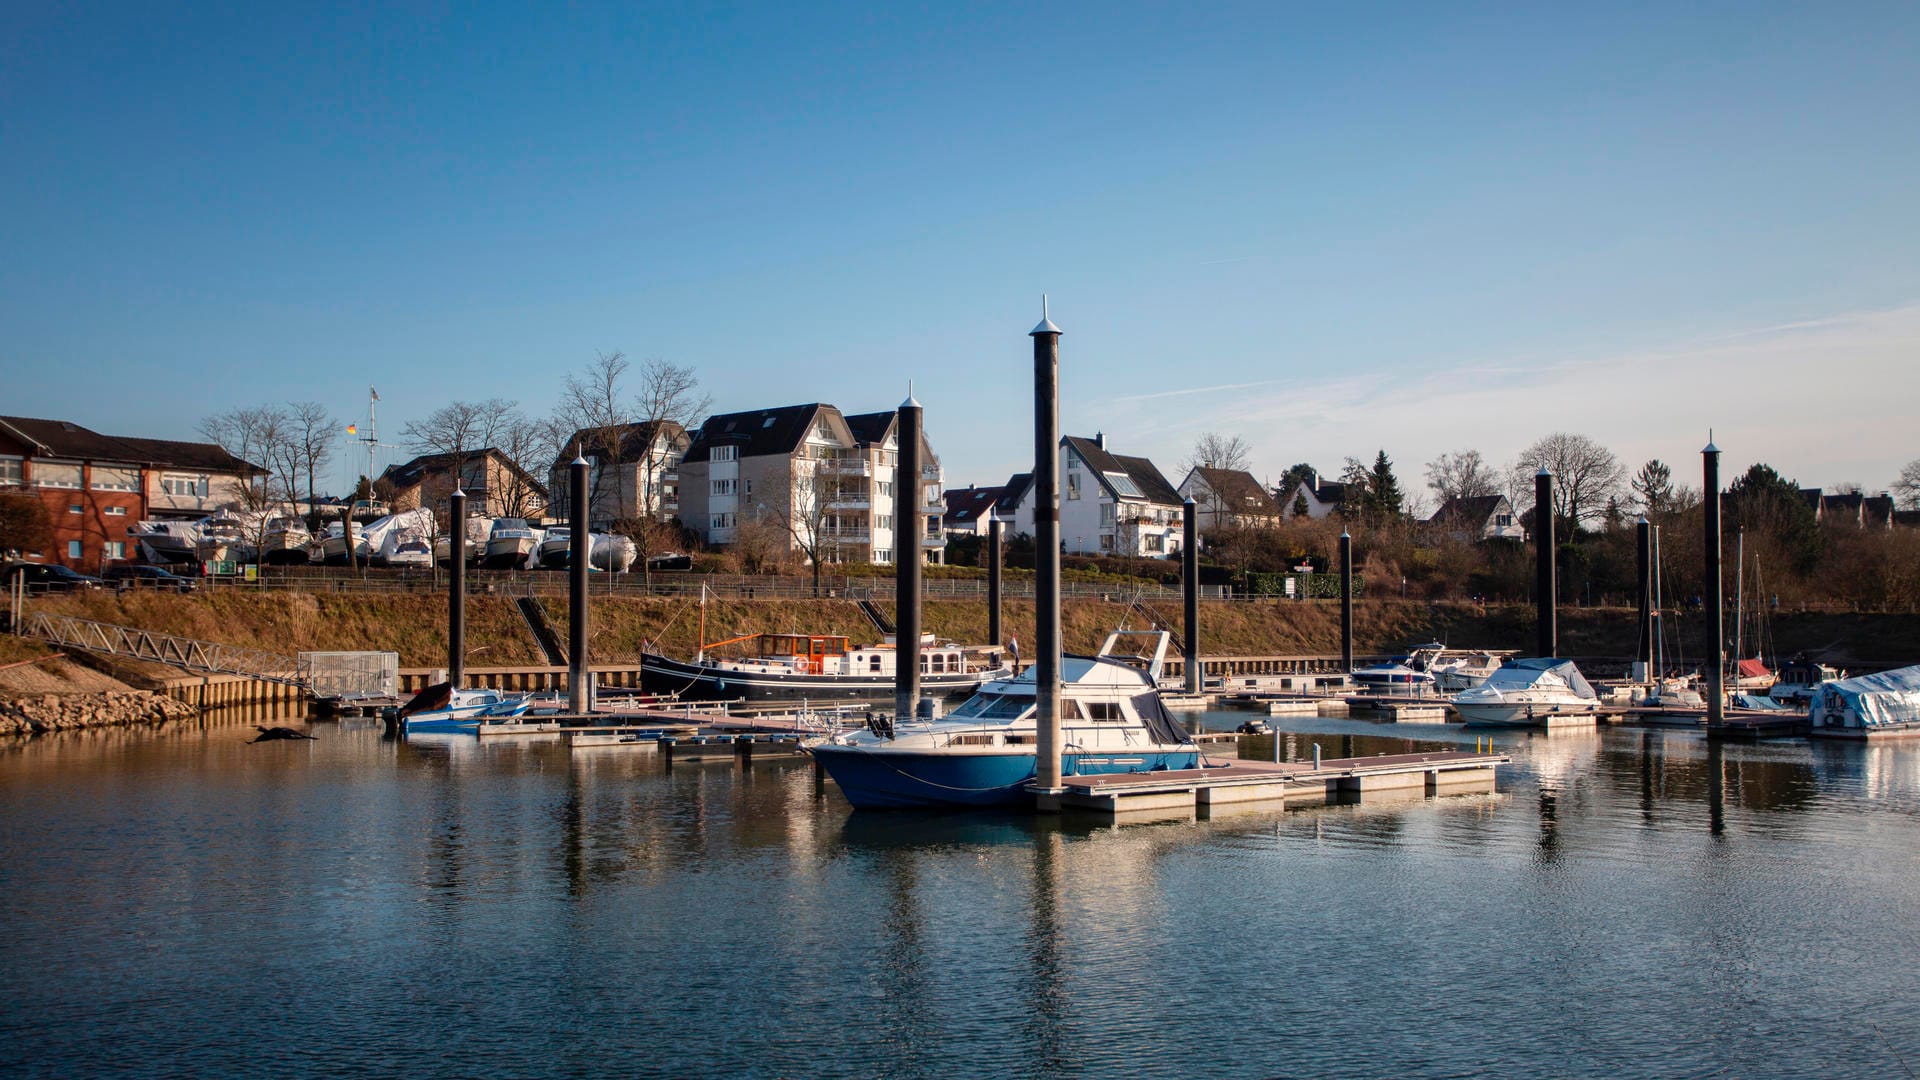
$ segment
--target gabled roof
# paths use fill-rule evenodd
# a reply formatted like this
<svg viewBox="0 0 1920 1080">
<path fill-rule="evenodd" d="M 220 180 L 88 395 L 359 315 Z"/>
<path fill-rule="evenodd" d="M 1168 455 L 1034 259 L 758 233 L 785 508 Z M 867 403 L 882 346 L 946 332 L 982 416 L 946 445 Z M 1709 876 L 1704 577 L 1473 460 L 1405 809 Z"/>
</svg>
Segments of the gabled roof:
<svg viewBox="0 0 1920 1080">
<path fill-rule="evenodd" d="M 893 430 L 898 417 L 898 410 L 846 415 L 845 420 L 856 443 L 865 446 L 883 445 L 887 437 Z"/>
<path fill-rule="evenodd" d="M 1801 496 L 1807 503 L 1817 514 L 1821 507 L 1823 492 L 1818 488 L 1803 488 L 1798 490 Z"/>
<path fill-rule="evenodd" d="M 1454 523 L 1476 527 L 1484 526 L 1489 517 L 1497 513 L 1506 500 L 1503 494 L 1450 499 L 1430 517 L 1429 524 Z"/>
<path fill-rule="evenodd" d="M 572 461 L 577 446 L 583 456 L 590 460 L 606 460 L 610 450 L 618 461 L 639 461 L 656 440 L 664 438 L 670 443 L 684 438 L 684 428 L 675 421 L 642 421 L 627 424 L 577 429 L 567 438 L 553 464 L 561 468 Z"/>
<path fill-rule="evenodd" d="M 24 442 L 32 455 L 207 470 L 211 472 L 258 473 L 265 470 L 233 456 L 217 444 L 141 438 L 109 436 L 67 421 L 20 417 L 0 416 L 0 434 Z"/>
<path fill-rule="evenodd" d="M 1129 457 L 1110 453 L 1093 440 L 1069 436 L 1062 439 L 1062 444 L 1071 448 L 1091 469 L 1108 495 L 1116 501 L 1123 499 L 1143 499 L 1148 502 L 1176 507 L 1181 506 L 1184 500 L 1165 479 L 1151 461 L 1142 457 Z M 1109 474 L 1128 476 L 1139 491 L 1139 495 L 1122 495 L 1115 487 Z"/>
<path fill-rule="evenodd" d="M 1212 493 L 1215 500 L 1210 509 L 1242 514 L 1272 516 L 1277 515 L 1279 510 L 1271 494 L 1249 473 L 1243 470 L 1228 470 L 1195 465 L 1190 475 L 1197 475 Z"/>
<path fill-rule="evenodd" d="M 1020 503 L 1025 497 L 1032 485 L 1032 473 L 1014 473 L 1002 488 L 996 507 L 997 512 L 1003 517 L 1011 519 L 1015 514 Z"/>
<path fill-rule="evenodd" d="M 791 453 L 803 444 L 818 414 L 825 411 L 838 418 L 838 410 L 821 402 L 775 408 L 717 415 L 708 418 L 695 436 L 683 460 L 690 462 L 709 462 L 712 448 L 717 445 L 736 445 L 740 458 Z"/>
<path fill-rule="evenodd" d="M 1280 494 L 1280 501 L 1290 505 L 1303 488 L 1308 496 L 1324 506 L 1338 506 L 1346 500 L 1346 483 L 1321 480 L 1314 484 L 1303 480 L 1292 489 Z"/>
<path fill-rule="evenodd" d="M 1894 501 L 1889 494 L 1866 497 L 1863 504 L 1865 522 L 1870 525 L 1883 526 L 1890 524 L 1894 510 Z"/>
<path fill-rule="evenodd" d="M 946 508 L 942 521 L 955 525 L 975 522 L 991 515 L 1004 490 L 999 487 L 971 487 L 964 489 L 947 489 L 942 493 Z"/>
<path fill-rule="evenodd" d="M 440 453 L 419 456 L 405 463 L 390 466 L 382 472 L 380 479 L 392 483 L 396 489 L 404 490 L 418 485 L 432 475 L 449 474 L 453 471 L 456 455 L 452 453 Z M 469 462 L 483 461 L 490 458 L 502 467 L 513 473 L 521 482 L 526 484 L 544 500 L 548 494 L 546 486 L 497 448 L 487 447 L 464 452 L 462 456 Z"/>
</svg>

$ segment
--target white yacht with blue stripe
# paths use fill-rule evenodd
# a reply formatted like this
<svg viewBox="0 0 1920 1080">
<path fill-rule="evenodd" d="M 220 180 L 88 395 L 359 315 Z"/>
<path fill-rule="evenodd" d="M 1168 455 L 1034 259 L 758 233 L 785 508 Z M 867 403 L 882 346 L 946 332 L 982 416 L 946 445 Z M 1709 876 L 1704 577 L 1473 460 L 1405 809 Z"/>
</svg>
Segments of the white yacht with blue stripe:
<svg viewBox="0 0 1920 1080">
<path fill-rule="evenodd" d="M 875 719 L 865 729 L 812 740 L 807 747 L 856 808 L 927 808 L 1014 804 L 1031 798 L 1025 787 L 1036 775 L 1036 688 L 1031 668 L 1021 675 L 991 681 L 946 717 L 930 721 Z M 1065 656 L 1062 661 L 1061 722 L 1062 770 L 1065 775 L 1141 772 L 1199 767 L 1198 745 L 1162 704 L 1156 687 L 1170 637 L 1165 631 L 1112 633 L 1097 656 Z M 1143 636 L 1155 641 L 1152 656 L 1121 657 L 1113 652 L 1120 638 Z"/>
</svg>

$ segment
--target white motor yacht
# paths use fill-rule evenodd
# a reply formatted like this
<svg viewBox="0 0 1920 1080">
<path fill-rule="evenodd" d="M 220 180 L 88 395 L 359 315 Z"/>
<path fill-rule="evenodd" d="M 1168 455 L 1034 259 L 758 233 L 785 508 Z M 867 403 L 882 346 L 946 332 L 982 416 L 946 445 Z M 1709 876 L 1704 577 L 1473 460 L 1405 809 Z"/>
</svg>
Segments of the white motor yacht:
<svg viewBox="0 0 1920 1080">
<path fill-rule="evenodd" d="M 1491 673 L 1482 685 L 1461 692 L 1453 700 L 1453 707 L 1469 726 L 1531 727 L 1544 725 L 1553 716 L 1594 715 L 1601 705 L 1594 690 L 1570 660 L 1548 657 L 1510 661 Z"/>
</svg>

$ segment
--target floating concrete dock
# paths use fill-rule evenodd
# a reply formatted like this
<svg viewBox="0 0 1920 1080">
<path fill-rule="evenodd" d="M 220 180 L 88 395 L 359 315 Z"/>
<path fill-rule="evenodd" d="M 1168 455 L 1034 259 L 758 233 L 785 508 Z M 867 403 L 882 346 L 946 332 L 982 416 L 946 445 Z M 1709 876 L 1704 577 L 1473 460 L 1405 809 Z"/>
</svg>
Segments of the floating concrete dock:
<svg viewBox="0 0 1920 1080">
<path fill-rule="evenodd" d="M 1114 817 L 1217 816 L 1224 810 L 1271 810 L 1293 805 L 1359 800 L 1384 796 L 1406 798 L 1493 791 L 1496 767 L 1511 761 L 1507 755 L 1455 751 L 1283 763 L 1239 761 L 1217 768 L 1064 777 L 1058 791 L 1035 791 L 1037 806 L 1044 811 L 1077 810 Z"/>
</svg>

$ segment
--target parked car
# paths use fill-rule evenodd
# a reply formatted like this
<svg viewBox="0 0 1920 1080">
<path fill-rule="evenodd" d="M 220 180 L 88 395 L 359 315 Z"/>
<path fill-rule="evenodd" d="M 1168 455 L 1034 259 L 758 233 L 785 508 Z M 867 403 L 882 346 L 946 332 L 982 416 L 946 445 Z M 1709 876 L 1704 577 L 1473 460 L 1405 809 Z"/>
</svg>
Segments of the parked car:
<svg viewBox="0 0 1920 1080">
<path fill-rule="evenodd" d="M 145 565 L 121 565 L 107 568 L 101 576 L 106 583 L 116 588 L 147 588 L 166 589 L 181 592 L 192 592 L 198 584 L 192 579 L 175 574 L 157 566 Z"/>
<path fill-rule="evenodd" d="M 15 578 L 24 578 L 28 593 L 61 592 L 101 588 L 105 584 L 101 578 L 79 573 L 61 565 L 24 562 L 17 562 L 5 566 L 4 579 L 10 588 Z"/>
</svg>

